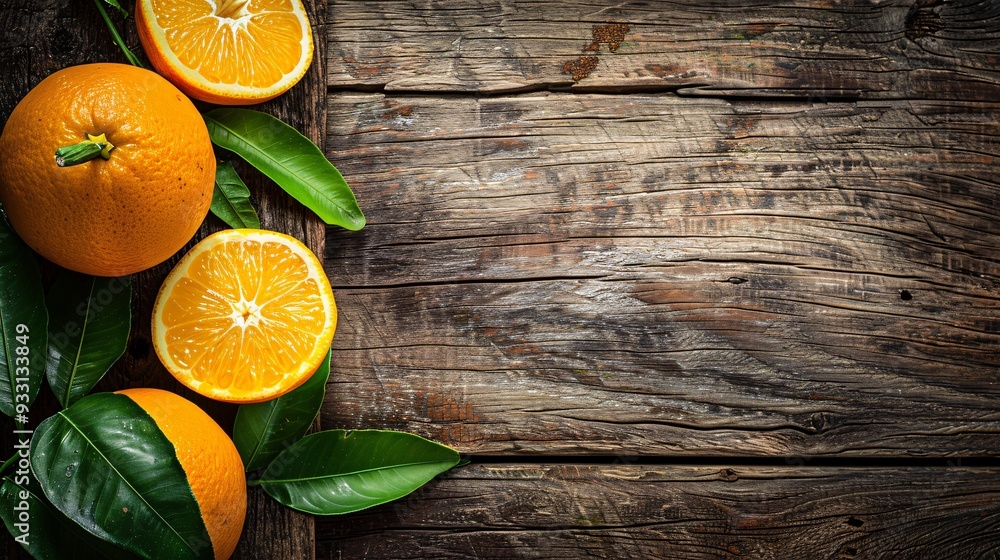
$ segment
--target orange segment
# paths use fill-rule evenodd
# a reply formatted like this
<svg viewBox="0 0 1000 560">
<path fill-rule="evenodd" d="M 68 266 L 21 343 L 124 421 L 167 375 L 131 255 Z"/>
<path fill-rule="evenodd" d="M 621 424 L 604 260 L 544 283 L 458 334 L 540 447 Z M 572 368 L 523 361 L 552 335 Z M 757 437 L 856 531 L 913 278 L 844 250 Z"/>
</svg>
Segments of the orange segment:
<svg viewBox="0 0 1000 560">
<path fill-rule="evenodd" d="M 267 100 L 281 94 L 301 79 L 311 63 L 314 49 L 310 23 L 300 0 L 138 0 L 136 14 L 137 27 L 145 52 L 156 69 L 191 97 L 219 104 L 251 104 Z"/>
<path fill-rule="evenodd" d="M 337 320 L 337 311 L 330 284 L 317 257 L 298 240 L 280 233 L 262 230 L 238 229 L 218 232 L 201 241 L 187 253 L 166 278 L 154 305 L 152 331 L 155 350 L 166 368 L 184 385 L 207 397 L 230 402 L 257 402 L 280 396 L 301 384 L 316 370 L 331 344 Z"/>
</svg>

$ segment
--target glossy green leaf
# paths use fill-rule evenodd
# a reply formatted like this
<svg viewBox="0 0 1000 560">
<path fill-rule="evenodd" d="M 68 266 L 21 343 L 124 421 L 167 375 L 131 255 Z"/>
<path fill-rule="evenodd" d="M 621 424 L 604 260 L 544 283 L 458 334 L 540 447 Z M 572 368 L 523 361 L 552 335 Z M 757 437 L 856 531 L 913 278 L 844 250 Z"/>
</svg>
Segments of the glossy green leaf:
<svg viewBox="0 0 1000 560">
<path fill-rule="evenodd" d="M 313 375 L 303 385 L 280 397 L 260 403 L 239 406 L 234 424 L 233 438 L 247 472 L 267 467 L 283 450 L 300 439 L 306 433 L 318 414 L 322 404 L 330 371 L 330 352 Z"/>
<path fill-rule="evenodd" d="M 275 182 L 294 198 L 313 211 L 328 224 L 340 226 L 350 230 L 360 230 L 365 224 L 365 219 L 353 193 L 342 176 L 317 146 L 293 128 L 273 116 L 253 110 L 234 108 L 219 108 L 206 113 L 204 117 L 213 143 L 240 156 Z"/>
<path fill-rule="evenodd" d="M 217 165 L 216 173 L 215 188 L 210 209 L 212 213 L 234 228 L 250 228 L 257 229 L 261 227 L 259 216 L 249 200 L 250 192 L 229 161 L 224 161 Z"/>
<path fill-rule="evenodd" d="M 49 340 L 46 373 L 50 386 L 63 407 L 67 407 L 87 394 L 124 352 L 128 340 L 131 321 L 131 285 L 129 277 L 114 278 L 96 277 L 63 270 L 54 282 L 46 299 L 49 315 Z"/>
<path fill-rule="evenodd" d="M 28 408 L 38 394 L 44 374 L 46 360 L 47 320 L 44 293 L 37 263 L 32 252 L 17 236 L 4 218 L 0 216 L 0 340 L 0 412 L 13 417 L 20 425 L 28 422 Z"/>
<path fill-rule="evenodd" d="M 12 536 L 35 560 L 63 560 L 70 558 L 77 560 L 137 560 L 139 557 L 88 533 L 52 506 L 46 498 L 39 492 L 37 482 L 28 473 L 4 479 L 0 491 L 0 516 Z"/>
<path fill-rule="evenodd" d="M 173 447 L 151 417 L 126 395 L 99 393 L 85 397 L 66 409 L 43 421 L 35 431 L 30 447 L 31 467 L 46 498 L 61 512 L 95 536 L 147 558 L 210 559 L 215 555 L 199 509 Z"/>
<path fill-rule="evenodd" d="M 458 463 L 460 458 L 455 450 L 412 434 L 391 431 L 369 430 L 348 431 L 332 430 L 308 435 L 283 451 L 268 467 L 259 482 L 266 492 L 280 503 L 303 512 L 324 515 L 348 513 L 391 501 L 405 496 Z"/>
</svg>

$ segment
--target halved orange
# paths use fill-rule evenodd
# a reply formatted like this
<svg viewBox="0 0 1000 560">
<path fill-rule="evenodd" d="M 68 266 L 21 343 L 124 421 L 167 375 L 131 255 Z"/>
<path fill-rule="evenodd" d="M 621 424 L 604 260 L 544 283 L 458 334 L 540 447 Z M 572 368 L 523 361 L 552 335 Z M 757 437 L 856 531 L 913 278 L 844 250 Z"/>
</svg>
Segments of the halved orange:
<svg viewBox="0 0 1000 560">
<path fill-rule="evenodd" d="M 166 369 L 183 384 L 201 395 L 221 401 L 244 403 L 260 402 L 283 395 L 305 382 L 318 367 L 328 352 L 336 328 L 337 311 L 331 287 L 318 258 L 298 240 L 277 232 L 249 229 L 232 229 L 212 234 L 195 245 L 178 263 L 164 281 L 154 305 L 152 321 L 152 337 L 155 350 Z"/>
<path fill-rule="evenodd" d="M 156 70 L 189 96 L 208 102 L 229 105 L 252 104 L 268 100 L 286 91 L 301 79 L 311 63 L 314 49 L 311 27 L 301 0 L 137 0 L 136 21 L 138 33 L 146 54 Z"/>
</svg>

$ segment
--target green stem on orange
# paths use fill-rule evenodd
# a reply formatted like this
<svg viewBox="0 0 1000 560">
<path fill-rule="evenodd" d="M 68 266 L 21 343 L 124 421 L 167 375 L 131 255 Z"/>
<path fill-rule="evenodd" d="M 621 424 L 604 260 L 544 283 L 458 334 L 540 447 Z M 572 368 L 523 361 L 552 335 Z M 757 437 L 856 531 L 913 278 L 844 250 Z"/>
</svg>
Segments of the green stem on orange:
<svg viewBox="0 0 1000 560">
<path fill-rule="evenodd" d="M 59 167 L 66 167 L 81 164 L 101 156 L 105 160 L 110 159 L 110 153 L 116 147 L 107 140 L 106 135 L 103 133 L 98 135 L 93 135 L 87 134 L 88 139 L 82 142 L 72 145 L 62 147 L 56 150 L 55 154 L 56 162 Z"/>
</svg>

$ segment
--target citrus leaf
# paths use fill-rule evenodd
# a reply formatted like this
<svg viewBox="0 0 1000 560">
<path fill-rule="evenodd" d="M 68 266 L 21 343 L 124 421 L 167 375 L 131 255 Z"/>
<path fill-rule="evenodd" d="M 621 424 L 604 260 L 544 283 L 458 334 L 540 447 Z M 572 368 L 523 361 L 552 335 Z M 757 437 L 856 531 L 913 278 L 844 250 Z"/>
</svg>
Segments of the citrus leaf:
<svg viewBox="0 0 1000 560">
<path fill-rule="evenodd" d="M 299 440 L 309 429 L 319 412 L 322 404 L 330 371 L 330 355 L 329 352 L 317 370 L 303 385 L 280 397 L 265 402 L 239 406 L 233 428 L 233 438 L 247 472 L 267 467 L 285 448 Z"/>
<path fill-rule="evenodd" d="M 215 188 L 210 209 L 212 213 L 234 228 L 250 228 L 257 229 L 261 227 L 259 216 L 249 200 L 249 191 L 230 161 L 219 162 L 216 171 Z"/>
<path fill-rule="evenodd" d="M 0 340 L 2 344 L 0 350 L 0 412 L 13 417 L 20 424 L 27 423 L 27 411 L 40 389 L 45 368 L 45 360 L 47 315 L 39 270 L 32 252 L 16 235 L 5 219 L 0 218 Z"/>
<path fill-rule="evenodd" d="M 53 507 L 49 502 L 36 488 L 37 483 L 29 474 L 19 475 L 14 479 L 4 477 L 0 492 L 0 517 L 15 540 L 37 560 L 63 560 L 67 558 L 78 560 L 134 560 L 138 557 L 90 534 Z"/>
<path fill-rule="evenodd" d="M 49 384 L 62 406 L 67 407 L 87 394 L 124 352 L 128 341 L 131 319 L 131 285 L 129 277 L 115 278 L 95 277 L 65 270 L 54 281 L 46 300 L 50 315 L 48 330 L 49 341 L 46 373 Z"/>
<path fill-rule="evenodd" d="M 460 458 L 455 450 L 412 434 L 401 432 L 374 430 L 331 430 L 308 435 L 283 451 L 268 467 L 260 481 L 265 492 L 284 505 L 303 512 L 322 515 L 343 514 L 385 503 L 405 496 L 458 463 Z"/>
<path fill-rule="evenodd" d="M 353 193 L 342 176 L 316 145 L 293 128 L 275 117 L 258 111 L 234 108 L 219 108 L 203 114 L 213 143 L 240 156 L 275 182 L 290 195 L 317 214 L 325 223 L 340 226 L 350 230 L 360 230 L 365 224 L 365 219 Z"/>
<path fill-rule="evenodd" d="M 197 559 L 213 559 L 214 552 L 198 506 L 172 445 L 150 416 L 126 395 L 98 393 L 83 398 L 68 408 L 44 420 L 35 431 L 30 448 L 31 467 L 45 496 L 54 507 L 93 535 L 146 558 Z"/>
</svg>

